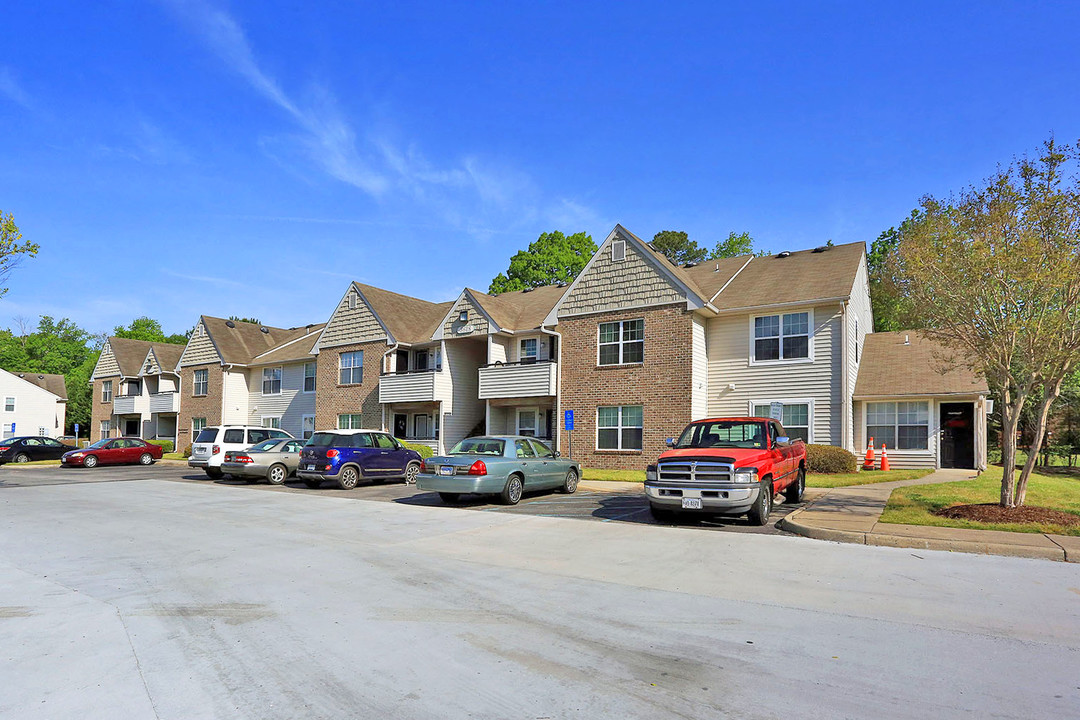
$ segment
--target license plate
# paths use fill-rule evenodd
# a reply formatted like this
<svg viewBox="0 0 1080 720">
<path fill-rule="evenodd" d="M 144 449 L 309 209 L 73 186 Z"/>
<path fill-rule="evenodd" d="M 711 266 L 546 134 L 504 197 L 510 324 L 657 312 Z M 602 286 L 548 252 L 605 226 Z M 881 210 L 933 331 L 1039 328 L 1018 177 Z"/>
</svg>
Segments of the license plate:
<svg viewBox="0 0 1080 720">
<path fill-rule="evenodd" d="M 310 471 L 314 470 L 314 464 L 307 464 L 302 466 L 302 470 Z"/>
<path fill-rule="evenodd" d="M 699 498 L 682 498 L 682 509 L 702 509 L 702 500 Z"/>
<path fill-rule="evenodd" d="M 452 466 L 440 466 L 439 471 L 439 475 L 449 476 L 455 474 L 455 468 Z"/>
</svg>

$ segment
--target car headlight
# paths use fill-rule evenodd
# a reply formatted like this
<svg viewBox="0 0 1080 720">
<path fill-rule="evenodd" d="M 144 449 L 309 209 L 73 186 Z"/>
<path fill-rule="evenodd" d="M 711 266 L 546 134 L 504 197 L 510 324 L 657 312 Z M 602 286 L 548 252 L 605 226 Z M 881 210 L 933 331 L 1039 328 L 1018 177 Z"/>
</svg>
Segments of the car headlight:
<svg viewBox="0 0 1080 720">
<path fill-rule="evenodd" d="M 646 471 L 646 481 L 655 481 L 657 478 L 657 465 L 648 465 Z"/>
<path fill-rule="evenodd" d="M 757 482 L 757 468 L 741 468 L 736 470 L 733 477 L 735 483 L 744 484 L 752 484 Z"/>
<path fill-rule="evenodd" d="M 83 458 L 83 454 L 81 453 L 77 453 L 68 456 L 69 459 L 81 459 Z"/>
</svg>

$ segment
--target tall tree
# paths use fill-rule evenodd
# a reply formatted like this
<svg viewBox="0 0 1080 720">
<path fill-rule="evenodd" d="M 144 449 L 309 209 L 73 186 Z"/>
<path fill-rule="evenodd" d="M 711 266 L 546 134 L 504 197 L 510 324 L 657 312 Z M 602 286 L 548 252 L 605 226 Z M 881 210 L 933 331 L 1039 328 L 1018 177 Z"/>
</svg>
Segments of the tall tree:
<svg viewBox="0 0 1080 720">
<path fill-rule="evenodd" d="M 24 241 L 12 214 L 5 214 L 0 210 L 0 297 L 7 293 L 8 288 L 2 286 L 12 271 L 27 257 L 32 257 L 36 255 L 39 249 L 39 245 L 29 241 Z"/>
<path fill-rule="evenodd" d="M 872 244 L 867 257 L 869 284 L 875 332 L 887 332 L 920 327 L 924 324 L 921 319 L 916 317 L 912 306 L 903 295 L 889 272 L 889 262 L 899 246 L 902 233 L 920 219 L 920 211 L 916 209 L 896 227 L 892 227 L 882 232 Z"/>
<path fill-rule="evenodd" d="M 699 247 L 696 241 L 690 240 L 686 232 L 680 231 L 663 230 L 655 234 L 651 244 L 654 250 L 661 253 L 675 265 L 683 265 L 691 263 L 698 263 L 706 259 L 709 254 L 707 249 Z"/>
<path fill-rule="evenodd" d="M 179 334 L 165 335 L 160 322 L 146 316 L 142 316 L 135 319 L 128 326 L 116 326 L 113 330 L 113 336 L 123 338 L 155 342 L 165 342 L 177 344 L 185 344 L 190 334 Z"/>
<path fill-rule="evenodd" d="M 738 233 L 731 231 L 727 238 L 718 242 L 709 256 L 709 259 L 727 258 L 753 255 L 761 257 L 770 254 L 766 251 L 755 250 L 753 237 L 747 232 Z"/>
<path fill-rule="evenodd" d="M 589 234 L 582 232 L 567 236 L 557 230 L 549 233 L 542 233 L 528 248 L 513 255 L 506 273 L 500 273 L 492 280 L 488 292 L 494 295 L 562 282 L 571 282 L 581 271 L 598 248 Z"/>
<path fill-rule="evenodd" d="M 929 332 L 954 350 L 956 359 L 983 375 L 1001 396 L 1003 469 L 1000 502 L 1005 508 L 1024 505 L 1028 481 L 1044 439 L 1049 408 L 1060 394 L 1064 380 L 1080 363 L 1080 183 L 1074 174 L 1080 155 L 1076 145 L 1059 145 L 1051 138 L 1037 159 L 1024 157 L 997 171 L 982 187 L 972 187 L 943 202 L 929 196 L 921 202 L 921 211 L 898 229 L 899 243 L 888 264 L 891 279 L 919 316 L 925 319 Z M 1016 433 L 1024 407 L 1029 400 L 1036 402 L 1034 438 L 1018 482 L 1015 477 Z"/>
</svg>

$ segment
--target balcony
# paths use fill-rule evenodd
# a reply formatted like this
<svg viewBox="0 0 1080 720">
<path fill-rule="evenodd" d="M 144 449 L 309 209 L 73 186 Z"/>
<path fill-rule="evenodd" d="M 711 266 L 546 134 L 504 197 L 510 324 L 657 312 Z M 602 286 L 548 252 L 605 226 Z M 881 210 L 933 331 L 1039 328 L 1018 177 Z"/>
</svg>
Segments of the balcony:
<svg viewBox="0 0 1080 720">
<path fill-rule="evenodd" d="M 488 399 L 551 396 L 556 395 L 557 363 L 552 361 L 543 362 L 509 363 L 486 365 L 479 368 L 479 399 Z"/>
<path fill-rule="evenodd" d="M 151 413 L 173 413 L 178 412 L 178 393 L 174 392 L 162 392 L 150 394 L 149 409 Z"/>
<path fill-rule="evenodd" d="M 379 381 L 379 403 L 395 403 L 428 402 L 435 401 L 438 381 L 445 374 L 440 370 L 431 369 L 383 374 Z"/>
<path fill-rule="evenodd" d="M 139 397 L 138 395 L 127 395 L 125 396 L 115 396 L 113 400 L 113 413 L 119 415 L 136 413 L 136 402 Z"/>
</svg>

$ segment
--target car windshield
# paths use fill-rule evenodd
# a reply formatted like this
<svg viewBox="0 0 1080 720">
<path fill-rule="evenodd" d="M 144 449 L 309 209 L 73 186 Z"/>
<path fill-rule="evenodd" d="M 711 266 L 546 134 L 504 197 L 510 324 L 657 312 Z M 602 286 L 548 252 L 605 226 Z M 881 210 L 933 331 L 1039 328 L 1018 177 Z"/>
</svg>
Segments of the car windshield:
<svg viewBox="0 0 1080 720">
<path fill-rule="evenodd" d="M 110 440 L 109 438 L 105 438 L 94 443 L 88 446 L 88 448 L 101 448 L 105 446 Z"/>
<path fill-rule="evenodd" d="M 482 438 L 467 438 L 459 442 L 450 450 L 449 455 L 458 455 L 467 454 L 497 456 L 502 456 L 504 452 L 505 443 L 502 439 Z"/>
<path fill-rule="evenodd" d="M 215 442 L 217 435 L 217 428 L 204 428 L 200 433 L 194 442 L 201 443 Z"/>
<path fill-rule="evenodd" d="M 307 444 L 311 446 L 342 446 L 349 442 L 344 439 L 342 435 L 334 433 L 316 432 Z"/>
<path fill-rule="evenodd" d="M 274 439 L 270 440 L 266 440 L 256 444 L 249 448 L 251 451 L 268 451 L 276 447 L 280 440 Z"/>
<path fill-rule="evenodd" d="M 766 424 L 760 421 L 747 421 L 723 420 L 698 423 L 687 427 L 675 445 L 677 449 L 692 448 L 729 448 L 766 449 Z"/>
</svg>

